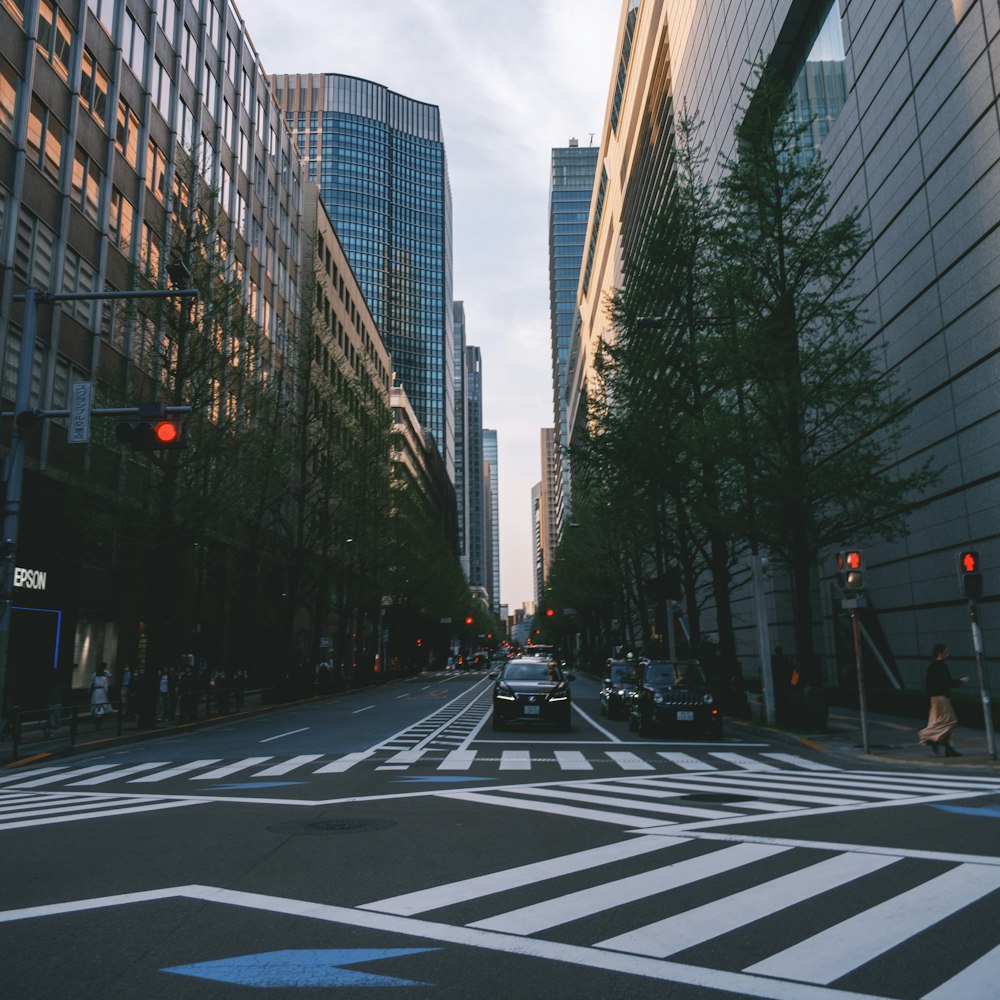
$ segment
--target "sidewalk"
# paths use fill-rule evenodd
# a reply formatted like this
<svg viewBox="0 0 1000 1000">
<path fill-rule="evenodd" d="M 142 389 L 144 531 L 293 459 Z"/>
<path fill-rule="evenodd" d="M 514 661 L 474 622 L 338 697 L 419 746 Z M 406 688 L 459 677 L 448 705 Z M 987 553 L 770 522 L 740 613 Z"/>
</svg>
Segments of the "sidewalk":
<svg viewBox="0 0 1000 1000">
<path fill-rule="evenodd" d="M 953 732 L 952 745 L 963 756 L 951 758 L 935 756 L 930 747 L 920 745 L 917 734 L 926 724 L 926 720 L 867 713 L 869 753 L 864 752 L 860 713 L 858 709 L 831 705 L 825 731 L 799 732 L 768 727 L 758 722 L 730 720 L 731 730 L 739 728 L 769 736 L 783 736 L 788 740 L 859 761 L 914 765 L 929 765 L 941 768 L 965 768 L 970 767 L 1000 770 L 1000 762 L 990 759 L 986 731 L 960 726 Z M 995 742 L 1000 748 L 1000 740 L 995 732 Z"/>
</svg>

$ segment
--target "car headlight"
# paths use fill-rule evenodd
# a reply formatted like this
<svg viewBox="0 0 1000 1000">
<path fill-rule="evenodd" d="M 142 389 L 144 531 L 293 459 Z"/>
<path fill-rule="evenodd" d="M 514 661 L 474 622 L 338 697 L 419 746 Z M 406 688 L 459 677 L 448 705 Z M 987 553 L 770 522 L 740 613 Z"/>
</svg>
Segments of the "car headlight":
<svg viewBox="0 0 1000 1000">
<path fill-rule="evenodd" d="M 653 700 L 655 704 L 662 704 L 664 700 L 663 694 L 660 692 L 655 692 L 653 696 Z"/>
<path fill-rule="evenodd" d="M 714 701 L 714 696 L 710 693 L 706 693 L 703 697 L 703 702 L 706 704 L 712 704 Z"/>
<path fill-rule="evenodd" d="M 549 702 L 564 701 L 570 697 L 568 688 L 556 688 L 549 694 Z"/>
<path fill-rule="evenodd" d="M 497 687 L 494 692 L 494 697 L 500 700 L 515 701 L 517 696 L 509 689 L 502 687 Z"/>
</svg>

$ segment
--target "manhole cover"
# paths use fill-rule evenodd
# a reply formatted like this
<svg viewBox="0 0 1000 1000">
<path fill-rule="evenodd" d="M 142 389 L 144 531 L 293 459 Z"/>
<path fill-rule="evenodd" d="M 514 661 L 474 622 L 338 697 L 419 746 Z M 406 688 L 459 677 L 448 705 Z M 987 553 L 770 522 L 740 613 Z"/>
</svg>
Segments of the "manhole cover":
<svg viewBox="0 0 1000 1000">
<path fill-rule="evenodd" d="M 344 834 L 373 831 L 390 828 L 397 824 L 393 821 L 382 819 L 330 819 L 303 823 L 295 822 L 282 823 L 268 827 L 269 832 L 297 835 L 306 834 Z"/>
</svg>

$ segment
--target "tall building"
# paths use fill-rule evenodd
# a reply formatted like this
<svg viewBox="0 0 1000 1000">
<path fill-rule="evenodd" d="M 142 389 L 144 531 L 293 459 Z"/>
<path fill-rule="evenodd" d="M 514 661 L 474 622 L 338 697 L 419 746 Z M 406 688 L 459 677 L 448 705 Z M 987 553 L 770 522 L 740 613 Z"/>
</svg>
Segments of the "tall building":
<svg viewBox="0 0 1000 1000">
<path fill-rule="evenodd" d="M 558 474 L 551 502 L 556 523 L 561 526 L 570 493 L 570 466 L 568 454 L 567 400 L 570 350 L 577 312 L 577 295 L 599 150 L 597 146 L 581 147 L 576 139 L 570 139 L 568 147 L 552 149 L 549 196 L 549 283 L 554 445 Z M 547 540 L 554 546 L 556 539 L 554 534 Z M 551 561 L 551 553 L 547 553 L 547 562 Z"/>
<path fill-rule="evenodd" d="M 308 179 L 319 182 L 322 199 L 345 248 L 376 323 L 392 354 L 395 371 L 417 416 L 436 443 L 453 483 L 455 474 L 455 400 L 451 193 L 439 108 L 401 95 L 379 84 L 340 74 L 285 74 L 272 77 L 276 95 L 303 154 Z"/>
<path fill-rule="evenodd" d="M 921 505 L 901 542 L 865 539 L 870 628 L 883 661 L 895 664 L 907 687 L 920 688 L 929 649 L 941 641 L 968 664 L 973 655 L 957 583 L 954 552 L 976 547 L 985 567 L 1000 566 L 1000 539 L 996 531 L 996 484 L 1000 478 L 1000 451 L 993 446 L 1000 424 L 994 357 L 1000 311 L 1000 232 L 995 205 L 1000 194 L 1000 81 L 993 69 L 999 26 L 994 2 L 916 3 L 909 0 L 746 0 L 736 12 L 730 0 L 623 0 L 580 291 L 581 326 L 574 348 L 568 420 L 577 428 L 586 418 L 587 385 L 593 374 L 593 350 L 606 327 L 603 298 L 620 280 L 617 263 L 655 210 L 669 183 L 673 109 L 685 108 L 697 120 L 710 174 L 717 179 L 723 158 L 738 155 L 734 132 L 760 57 L 786 81 L 801 120 L 811 122 L 812 142 L 825 167 L 833 220 L 856 208 L 870 234 L 870 249 L 853 271 L 865 314 L 865 337 L 913 404 L 906 431 L 894 452 L 900 469 L 910 469 L 930 458 L 942 477 L 929 495 L 912 498 Z M 828 585 L 833 573 L 832 556 L 822 565 L 814 628 L 828 680 L 836 678 L 834 653 L 841 619 Z M 745 662 L 755 662 L 752 603 L 736 604 Z M 777 593 L 771 629 L 777 642 L 788 616 Z M 998 623 L 985 621 L 984 648 L 1000 645 Z"/>
<path fill-rule="evenodd" d="M 484 465 L 482 411 L 483 403 L 481 351 L 478 347 L 468 345 L 466 349 L 467 419 L 465 434 L 467 462 L 466 469 L 466 494 L 468 505 L 469 537 L 468 556 L 469 567 L 468 580 L 470 587 L 489 589 L 487 554 L 487 497 L 484 488 Z"/>
<path fill-rule="evenodd" d="M 556 447 L 556 436 L 554 428 L 542 428 L 540 434 L 541 468 L 542 477 L 539 487 L 539 539 L 538 569 L 541 575 L 541 585 L 543 589 L 546 584 L 554 562 L 559 535 L 557 513 L 557 508 L 562 469 L 559 454 Z M 539 600 L 540 590 L 535 600 Z"/>
<path fill-rule="evenodd" d="M 469 402 L 466 366 L 466 325 L 464 303 L 456 300 L 454 306 L 455 436 L 455 488 L 458 525 L 459 556 L 467 581 L 469 577 L 469 553 L 470 537 L 468 483 L 468 438 L 467 431 Z"/>
<path fill-rule="evenodd" d="M 542 483 L 540 482 L 532 486 L 530 512 L 530 521 L 532 529 L 532 543 L 533 563 L 534 599 L 536 603 L 540 603 L 544 589 L 543 554 L 541 501 Z"/>
<path fill-rule="evenodd" d="M 500 604 L 500 543 L 499 520 L 499 472 L 497 430 L 483 429 L 482 435 L 483 447 L 483 463 L 487 473 L 489 500 L 486 522 L 487 547 L 486 584 L 490 594 L 491 608 L 498 615 Z"/>
</svg>

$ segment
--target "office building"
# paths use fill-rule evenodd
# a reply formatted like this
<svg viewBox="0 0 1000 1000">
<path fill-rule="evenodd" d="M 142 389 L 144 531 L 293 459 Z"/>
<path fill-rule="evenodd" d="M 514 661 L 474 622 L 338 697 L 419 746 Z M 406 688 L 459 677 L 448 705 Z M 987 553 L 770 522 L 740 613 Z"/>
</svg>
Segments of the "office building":
<svg viewBox="0 0 1000 1000">
<path fill-rule="evenodd" d="M 331 219 L 341 239 L 375 321 L 392 354 L 395 371 L 421 424 L 434 440 L 453 482 L 455 475 L 455 399 L 451 192 L 439 109 L 366 80 L 334 73 L 274 75 L 274 90 L 303 156 L 307 180 L 316 180 Z"/>
<path fill-rule="evenodd" d="M 549 200 L 549 281 L 554 450 L 558 471 L 551 503 L 556 525 L 561 527 L 570 492 L 570 464 L 567 449 L 570 438 L 567 423 L 567 399 L 570 351 L 577 313 L 577 294 L 581 265 L 588 228 L 587 224 L 597 165 L 598 146 L 581 147 L 576 139 L 570 139 L 568 147 L 551 149 Z M 559 527 L 546 543 L 554 547 Z M 546 555 L 547 562 L 552 561 L 550 550 Z"/>
<path fill-rule="evenodd" d="M 483 429 L 482 438 L 485 489 L 488 491 L 488 505 L 486 515 L 487 554 L 486 565 L 486 585 L 490 593 L 491 609 L 498 614 L 500 605 L 500 542 L 499 519 L 499 468 L 497 431 L 493 429 Z"/>
</svg>

